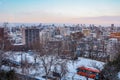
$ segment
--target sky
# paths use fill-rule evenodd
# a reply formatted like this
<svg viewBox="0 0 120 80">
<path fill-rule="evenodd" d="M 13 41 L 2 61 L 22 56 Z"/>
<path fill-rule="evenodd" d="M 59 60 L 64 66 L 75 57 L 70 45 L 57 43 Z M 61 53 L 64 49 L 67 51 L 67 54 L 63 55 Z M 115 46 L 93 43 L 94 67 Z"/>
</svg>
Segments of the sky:
<svg viewBox="0 0 120 80">
<path fill-rule="evenodd" d="M 0 0 L 0 22 L 10 22 L 33 23 L 69 23 L 93 24 L 120 24 L 120 0 Z"/>
</svg>

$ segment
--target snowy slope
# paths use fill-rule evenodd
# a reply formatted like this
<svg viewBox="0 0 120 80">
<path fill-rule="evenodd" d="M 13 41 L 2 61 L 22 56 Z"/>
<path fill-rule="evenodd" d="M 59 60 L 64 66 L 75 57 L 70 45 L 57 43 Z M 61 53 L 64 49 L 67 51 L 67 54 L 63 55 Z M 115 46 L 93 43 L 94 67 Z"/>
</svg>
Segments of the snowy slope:
<svg viewBox="0 0 120 80">
<path fill-rule="evenodd" d="M 76 69 L 81 66 L 89 67 L 92 68 L 96 69 L 96 67 L 100 69 L 100 70 L 103 69 L 103 66 L 105 63 L 98 61 L 84 58 L 79 58 L 78 60 L 73 62 L 74 61 L 69 61 L 68 63 L 68 67 L 69 73 L 66 75 L 70 77 L 69 78 L 73 77 L 73 75 L 75 79 L 86 80 L 85 77 L 77 75 L 76 73 Z M 91 80 L 93 79 L 88 79 Z"/>
<path fill-rule="evenodd" d="M 86 78 L 82 76 L 76 74 L 76 69 L 81 66 L 89 67 L 92 68 L 96 68 L 94 69 L 99 68 L 100 70 L 103 69 L 103 65 L 106 63 L 98 61 L 85 58 L 79 57 L 81 58 L 77 58 L 79 59 L 74 61 L 72 60 L 68 60 L 67 63 L 67 68 L 69 72 L 65 75 L 65 78 L 68 80 L 72 80 L 73 77 L 74 79 L 75 80 L 86 80 Z M 21 55 L 23 60 L 27 60 L 29 63 L 33 63 L 35 62 L 34 59 L 35 56 L 33 55 L 27 54 L 29 53 L 21 52 L 14 52 L 14 55 L 13 52 L 11 54 L 10 52 L 6 53 L 6 54 L 10 60 L 15 60 L 13 61 L 21 62 Z M 32 66 L 28 68 L 27 69 L 28 73 L 27 71 L 27 75 L 30 75 L 39 79 L 42 80 L 41 77 L 41 76 L 45 75 L 45 72 L 41 64 L 41 62 L 39 58 L 38 57 L 37 61 L 39 64 L 38 63 L 37 68 L 32 67 Z M 21 73 L 22 74 L 21 70 L 22 72 L 22 69 L 20 68 L 13 68 L 15 69 L 17 73 Z M 5 68 L 7 70 L 10 68 L 6 66 L 3 66 L 3 68 Z M 64 59 L 59 59 L 62 60 L 64 61 Z M 94 79 L 90 79 L 88 80 L 92 80 Z M 48 57 L 47 60 L 49 60 Z"/>
</svg>

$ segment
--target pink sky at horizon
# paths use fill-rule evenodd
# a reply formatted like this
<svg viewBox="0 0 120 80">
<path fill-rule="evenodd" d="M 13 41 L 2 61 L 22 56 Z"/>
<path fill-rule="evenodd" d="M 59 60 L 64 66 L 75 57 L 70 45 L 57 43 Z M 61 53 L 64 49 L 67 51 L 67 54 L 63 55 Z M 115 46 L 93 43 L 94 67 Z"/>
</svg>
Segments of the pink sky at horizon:
<svg viewBox="0 0 120 80">
<path fill-rule="evenodd" d="M 107 16 L 93 17 L 81 17 L 77 18 L 79 17 L 74 18 L 64 17 L 57 17 L 57 18 L 52 16 L 48 17 L 43 17 L 42 18 L 40 17 L 41 18 L 37 17 L 30 18 L 32 17 L 22 19 L 24 18 L 21 17 L 17 17 L 17 19 L 16 21 L 16 17 L 12 16 L 10 17 L 12 18 L 7 18 L 9 19 L 5 20 L 5 22 L 20 23 L 71 23 L 75 24 L 73 23 L 78 24 L 120 24 L 120 16 Z"/>
<path fill-rule="evenodd" d="M 120 24 L 120 0 L 0 0 L 0 22 L 7 22 L 28 23 L 70 23 L 93 24 Z"/>
</svg>

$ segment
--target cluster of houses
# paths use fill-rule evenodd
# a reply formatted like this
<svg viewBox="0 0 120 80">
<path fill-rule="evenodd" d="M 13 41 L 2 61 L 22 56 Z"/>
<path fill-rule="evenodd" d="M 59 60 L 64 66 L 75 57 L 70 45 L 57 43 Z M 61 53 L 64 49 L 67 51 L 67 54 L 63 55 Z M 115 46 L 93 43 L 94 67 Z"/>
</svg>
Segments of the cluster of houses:
<svg viewBox="0 0 120 80">
<path fill-rule="evenodd" d="M 45 25 L 39 24 L 41 25 L 28 26 L 22 25 L 14 27 L 9 27 L 8 23 L 6 26 L 2 26 L 0 29 L 0 42 L 2 43 L 5 39 L 9 40 L 13 47 L 14 46 L 22 49 L 18 49 L 20 50 L 25 50 L 23 49 L 31 50 L 35 48 L 35 46 L 48 43 L 46 44 L 50 45 L 45 48 L 53 50 L 52 48 L 57 48 L 56 53 L 60 54 L 63 53 L 67 55 L 68 52 L 68 54 L 70 53 L 73 55 L 78 57 L 79 56 L 86 57 L 103 61 L 106 61 L 113 60 L 117 54 L 116 50 L 115 49 L 115 45 L 119 43 L 120 39 L 120 27 L 118 26 L 114 26 L 114 24 L 110 24 L 112 25 L 106 27 L 102 26 L 88 25 L 72 25 Z M 14 48 L 13 50 L 15 50 Z"/>
</svg>

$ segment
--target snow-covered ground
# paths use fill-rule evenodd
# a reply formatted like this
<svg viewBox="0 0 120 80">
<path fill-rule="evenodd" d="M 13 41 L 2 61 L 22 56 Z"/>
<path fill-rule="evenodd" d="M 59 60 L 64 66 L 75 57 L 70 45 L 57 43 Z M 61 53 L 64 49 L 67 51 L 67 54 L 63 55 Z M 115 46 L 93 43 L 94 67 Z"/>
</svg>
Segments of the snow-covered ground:
<svg viewBox="0 0 120 80">
<path fill-rule="evenodd" d="M 28 54 L 30 53 L 22 52 L 9 52 L 5 53 L 8 59 L 9 57 L 9 59 L 17 62 L 21 62 L 21 58 L 24 62 L 26 60 L 30 63 L 34 63 L 34 55 Z"/>
<path fill-rule="evenodd" d="M 120 79 L 120 71 L 118 74 L 118 78 Z"/>
<path fill-rule="evenodd" d="M 69 72 L 67 76 L 68 76 L 68 78 L 71 78 L 73 75 L 75 79 L 78 80 L 86 80 L 86 78 L 82 76 L 77 75 L 76 73 L 76 69 L 81 66 L 92 68 L 96 69 L 96 67 L 100 69 L 100 70 L 104 68 L 103 67 L 104 63 L 99 61 L 89 59 L 83 58 L 80 57 L 78 60 L 74 61 L 74 64 L 73 61 L 70 60 L 68 63 L 68 66 L 67 64 Z M 88 80 L 92 80 L 94 79 L 90 79 Z M 69 79 L 69 80 L 70 80 L 71 79 Z"/>
<path fill-rule="evenodd" d="M 67 60 L 67 67 L 68 71 L 66 75 L 65 76 L 66 80 L 72 80 L 73 76 L 74 78 L 74 80 L 86 80 L 86 78 L 82 76 L 76 74 L 76 69 L 81 66 L 83 66 L 93 68 L 99 68 L 100 70 L 104 67 L 102 66 L 106 63 L 98 61 L 85 58 L 79 57 L 81 58 L 77 58 L 79 59 L 74 61 L 70 60 Z M 27 60 L 29 62 L 27 63 L 31 63 L 34 64 L 35 62 L 35 58 L 33 57 L 37 57 L 33 54 L 31 54 L 23 52 L 13 52 L 15 53 L 11 52 L 6 52 L 8 53 L 5 53 L 8 59 L 9 58 L 11 60 L 15 61 L 20 63 L 22 58 L 23 61 Z M 41 63 L 41 59 L 39 58 L 37 58 L 36 62 L 38 63 L 36 68 L 35 68 L 32 66 L 28 67 L 25 74 L 30 75 L 37 78 L 41 80 L 44 80 L 40 77 L 46 74 L 45 73 L 45 72 Z M 17 73 L 21 73 L 22 75 L 22 70 L 19 66 L 19 68 L 13 68 L 15 69 Z M 3 66 L 3 69 L 7 70 L 11 68 L 8 67 L 6 66 Z M 64 61 L 64 59 L 60 59 L 57 61 Z M 45 59 L 48 60 L 49 60 L 49 58 Z M 90 79 L 88 80 L 92 80 L 94 79 Z M 49 61 L 48 62 L 49 64 Z"/>
</svg>

